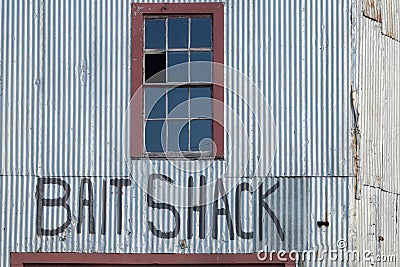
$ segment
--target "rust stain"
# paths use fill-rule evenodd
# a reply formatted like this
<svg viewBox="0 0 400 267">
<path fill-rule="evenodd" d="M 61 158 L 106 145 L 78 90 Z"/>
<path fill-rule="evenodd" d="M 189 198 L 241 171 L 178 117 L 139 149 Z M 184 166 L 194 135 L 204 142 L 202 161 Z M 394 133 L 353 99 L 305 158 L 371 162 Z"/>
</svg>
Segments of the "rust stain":
<svg viewBox="0 0 400 267">
<path fill-rule="evenodd" d="M 365 5 L 364 16 L 365 16 L 371 19 L 375 20 L 379 22 L 382 22 L 381 3 L 381 0 L 365 0 Z"/>
<path fill-rule="evenodd" d="M 381 11 L 379 8 L 378 10 L 376 10 L 377 15 L 376 16 L 376 20 L 380 22 L 382 22 L 382 18 Z"/>
<path fill-rule="evenodd" d="M 400 41 L 400 27 L 398 27 L 400 21 L 400 17 L 397 13 L 397 10 L 400 9 L 400 4 L 396 1 L 400 0 L 384 0 L 386 1 L 378 0 L 364 0 L 365 7 L 363 13 L 364 16 L 377 22 L 381 23 L 382 33 L 385 36 L 397 41 Z"/>
<path fill-rule="evenodd" d="M 387 0 L 383 2 L 382 11 L 382 12 L 384 16 L 384 22 L 382 26 L 383 27 L 382 31 L 384 34 L 386 36 L 397 41 L 400 41 L 400 12 L 398 12 L 400 9 L 400 4 L 399 0 Z"/>
<path fill-rule="evenodd" d="M 393 39 L 398 40 L 396 38 L 396 34 L 394 32 L 390 31 L 389 31 L 385 33 L 385 35 Z"/>
<path fill-rule="evenodd" d="M 370 9 L 375 9 L 375 4 L 374 0 L 370 1 L 366 0 L 368 1 L 366 1 L 368 6 L 372 8 Z"/>
<path fill-rule="evenodd" d="M 351 84 L 351 94 L 350 96 L 351 100 L 350 102 L 353 115 L 353 119 L 352 140 L 353 153 L 354 171 L 355 182 L 354 186 L 355 196 L 356 199 L 360 199 L 360 185 L 358 184 L 359 174 L 359 145 L 360 147 L 359 138 L 360 133 L 359 122 L 359 115 L 356 103 L 357 102 L 357 98 L 356 93 L 354 90 L 353 84 Z"/>
</svg>

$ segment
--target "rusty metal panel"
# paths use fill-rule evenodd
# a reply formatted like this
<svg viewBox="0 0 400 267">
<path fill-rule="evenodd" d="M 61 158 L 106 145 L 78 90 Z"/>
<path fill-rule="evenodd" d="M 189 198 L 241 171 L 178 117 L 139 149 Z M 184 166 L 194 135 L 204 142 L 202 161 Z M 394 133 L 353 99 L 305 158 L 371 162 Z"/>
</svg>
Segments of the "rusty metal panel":
<svg viewBox="0 0 400 267">
<path fill-rule="evenodd" d="M 364 16 L 365 16 L 378 22 L 382 23 L 382 32 L 383 34 L 399 41 L 400 39 L 400 5 L 399 1 L 395 0 L 364 0 Z"/>
<path fill-rule="evenodd" d="M 400 2 L 395 0 L 384 0 L 382 3 L 382 14 L 383 12 L 382 21 L 382 30 L 384 34 L 398 41 L 400 41 Z"/>
<path fill-rule="evenodd" d="M 384 0 L 364 0 L 365 7 L 364 8 L 364 15 L 370 18 L 379 22 L 382 22 L 382 1 L 386 1 Z"/>
</svg>

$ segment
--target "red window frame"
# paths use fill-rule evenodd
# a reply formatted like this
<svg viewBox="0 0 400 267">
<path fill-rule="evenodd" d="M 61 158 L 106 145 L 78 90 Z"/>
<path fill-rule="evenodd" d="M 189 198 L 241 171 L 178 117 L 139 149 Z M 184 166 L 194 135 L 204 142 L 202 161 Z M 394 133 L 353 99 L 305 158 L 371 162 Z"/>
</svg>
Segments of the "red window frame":
<svg viewBox="0 0 400 267">
<path fill-rule="evenodd" d="M 143 125 L 143 92 L 142 88 L 143 80 L 143 53 L 144 19 L 145 15 L 194 15 L 198 14 L 211 15 L 213 20 L 213 62 L 218 63 L 214 66 L 213 73 L 213 83 L 212 88 L 213 100 L 213 140 L 216 145 L 216 151 L 213 151 L 215 159 L 223 159 L 224 155 L 224 85 L 224 71 L 223 67 L 224 61 L 224 3 L 218 2 L 216 3 L 167 3 L 163 4 L 147 3 L 135 3 L 131 5 L 131 20 L 132 24 L 131 33 L 131 76 L 130 133 L 130 153 L 132 158 L 142 158 L 144 155 L 143 146 L 144 148 Z"/>
<path fill-rule="evenodd" d="M 190 266 L 225 265 L 229 266 L 234 265 L 246 266 L 261 265 L 273 267 L 295 267 L 296 265 L 294 261 L 290 259 L 289 255 L 282 255 L 278 258 L 276 254 L 271 257 L 270 253 L 266 253 L 267 259 L 264 261 L 259 260 L 256 253 L 248 254 L 118 254 L 96 253 L 92 254 L 84 253 L 11 253 L 11 267 L 37 266 L 48 265 L 56 267 L 57 265 L 66 266 L 78 266 L 82 265 L 97 266 L 132 266 L 137 265 L 141 266 L 146 265 L 163 265 L 174 266 L 181 265 L 183 266 L 188 265 Z"/>
</svg>

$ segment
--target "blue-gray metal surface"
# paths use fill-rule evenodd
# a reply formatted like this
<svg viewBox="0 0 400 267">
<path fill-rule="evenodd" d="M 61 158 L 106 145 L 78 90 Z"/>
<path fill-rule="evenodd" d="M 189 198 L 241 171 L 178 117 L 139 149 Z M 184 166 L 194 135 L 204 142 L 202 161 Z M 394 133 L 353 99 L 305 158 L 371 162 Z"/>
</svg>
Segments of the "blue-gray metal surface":
<svg viewBox="0 0 400 267">
<path fill-rule="evenodd" d="M 148 229 L 148 217 L 164 229 L 171 229 L 175 223 L 170 214 L 148 208 L 145 194 L 135 181 L 144 174 L 148 174 L 148 167 L 141 161 L 125 162 L 124 127 L 123 123 L 130 96 L 130 54 L 131 10 L 129 1 L 5 1 L 0 1 L 0 104 L 0 176 L 1 184 L 0 249 L 2 265 L 8 265 L 10 251 L 154 252 L 183 252 L 177 245 L 179 239 L 186 239 L 186 222 L 182 223 L 181 233 L 174 239 L 157 238 Z M 258 224 L 258 205 L 253 196 L 242 195 L 249 200 L 239 203 L 247 226 L 254 230 L 262 226 L 265 237 L 261 242 L 257 237 L 247 240 L 236 236 L 230 241 L 226 222 L 220 217 L 218 239 L 214 240 L 207 228 L 205 240 L 197 238 L 197 227 L 186 252 L 197 253 L 239 253 L 254 252 L 260 249 L 321 249 L 325 246 L 334 247 L 338 239 L 346 239 L 348 234 L 348 207 L 353 177 L 352 131 L 353 117 L 350 102 L 350 68 L 351 40 L 350 1 L 255 1 L 226 0 L 225 5 L 225 63 L 251 79 L 266 98 L 274 116 L 276 128 L 276 152 L 271 168 L 264 161 L 259 165 L 257 160 L 269 144 L 260 142 L 271 126 L 261 123 L 261 132 L 253 131 L 251 115 L 229 91 L 225 93 L 226 104 L 240 115 L 248 129 L 244 133 L 226 111 L 225 124 L 234 138 L 233 149 L 225 151 L 226 161 L 178 162 L 186 172 L 166 161 L 153 161 L 154 169 L 185 185 L 188 174 L 204 174 L 210 180 L 216 180 L 221 173 L 244 179 L 265 179 L 265 191 L 279 181 L 279 189 L 268 197 L 268 203 L 278 218 L 284 234 L 283 241 L 276 225 L 264 210 L 262 225 Z M 70 202 L 72 222 L 66 230 L 54 237 L 37 236 L 37 202 L 35 195 L 39 178 L 55 177 L 68 183 L 71 188 Z M 94 212 L 97 234 L 90 234 L 85 222 L 81 234 L 77 234 L 79 187 L 84 177 L 90 178 L 94 187 Z M 240 87 L 240 81 L 232 80 L 226 83 L 236 84 L 235 89 L 254 110 L 260 122 L 268 108 L 249 87 Z M 112 179 L 131 179 L 132 183 L 123 196 L 122 229 L 118 235 L 117 190 L 110 184 Z M 56 227 L 65 220 L 65 208 L 47 208 L 43 214 L 43 222 L 46 227 Z M 106 225 L 105 234 L 101 235 L 103 179 L 107 185 Z M 59 186 L 45 188 L 48 197 L 63 194 Z M 228 199 L 234 217 L 235 193 L 229 192 Z M 249 144 L 240 143 L 241 136 L 250 132 Z M 315 221 L 330 221 L 329 226 L 318 228 Z M 207 226 L 211 224 L 212 207 L 208 205 Z M 183 221 L 187 218 L 186 210 L 180 210 Z M 197 172 L 203 165 L 207 167 L 205 173 Z M 185 199 L 184 193 L 173 197 Z"/>
</svg>

